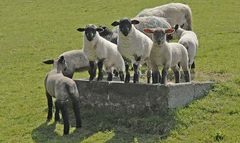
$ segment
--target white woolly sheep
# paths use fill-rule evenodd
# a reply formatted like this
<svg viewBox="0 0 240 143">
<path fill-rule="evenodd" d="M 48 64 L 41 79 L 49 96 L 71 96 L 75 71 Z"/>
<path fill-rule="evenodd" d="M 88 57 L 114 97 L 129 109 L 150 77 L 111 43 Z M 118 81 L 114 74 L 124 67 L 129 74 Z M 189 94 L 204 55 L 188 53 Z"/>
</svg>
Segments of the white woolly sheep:
<svg viewBox="0 0 240 143">
<path fill-rule="evenodd" d="M 170 3 L 168 4 L 167 4 L 159 6 L 152 8 L 148 8 L 141 11 L 136 17 L 153 16 L 162 17 L 166 18 L 168 22 L 169 22 L 171 26 L 173 26 L 177 24 L 180 24 L 184 29 L 188 30 L 192 30 L 192 13 L 190 8 L 188 5 L 180 3 Z"/>
<path fill-rule="evenodd" d="M 188 66 L 188 54 L 186 49 L 182 44 L 176 43 L 168 43 L 166 40 L 166 34 L 174 32 L 174 29 L 170 28 L 171 29 L 164 29 L 160 28 L 150 29 L 147 28 L 143 31 L 147 33 L 152 33 L 153 37 L 153 42 L 154 42 L 150 56 L 153 73 L 153 83 L 158 83 L 161 79 L 161 83 L 165 85 L 167 84 L 167 77 L 169 67 L 170 69 L 171 67 L 174 72 L 175 78 L 175 83 L 179 83 L 180 78 L 179 73 L 179 69 L 178 64 L 180 64 L 181 65 L 184 72 L 186 82 L 190 82 L 190 74 Z M 162 80 L 159 71 L 159 66 L 163 66 L 162 75 Z"/>
<path fill-rule="evenodd" d="M 90 65 L 90 77 L 89 79 L 93 81 L 94 77 L 92 73 L 92 68 L 94 64 L 94 61 L 98 60 L 98 71 L 99 69 L 98 76 L 98 80 L 102 80 L 103 78 L 103 73 L 102 68 L 103 64 L 105 65 L 108 75 L 107 81 L 111 81 L 112 79 L 112 75 L 113 69 L 114 69 L 119 72 L 120 80 L 122 81 L 124 80 L 124 76 L 123 72 L 125 71 L 125 66 L 124 61 L 121 55 L 118 51 L 117 49 L 117 45 L 110 42 L 99 35 L 98 31 L 102 31 L 104 29 L 100 28 L 98 28 L 94 25 L 90 24 L 83 28 L 76 29 L 80 32 L 84 32 L 84 46 L 83 50 L 86 55 L 88 58 Z"/>
<path fill-rule="evenodd" d="M 198 46 L 198 39 L 196 34 L 192 31 L 185 30 L 179 27 L 179 25 L 177 25 L 174 27 L 175 31 L 176 34 L 179 39 L 178 43 L 182 44 L 183 45 L 184 45 L 188 52 L 189 62 L 189 68 L 190 66 L 192 70 L 193 69 L 195 68 L 195 64 L 194 59 L 195 58 Z"/>
<path fill-rule="evenodd" d="M 52 70 L 46 75 L 45 82 L 45 87 L 48 105 L 48 112 L 47 121 L 50 121 L 52 117 L 52 110 L 53 104 L 52 97 L 56 97 L 55 106 L 56 107 L 55 114 L 55 122 L 60 121 L 59 110 L 61 111 L 64 124 L 64 129 L 63 133 L 68 135 L 69 131 L 69 119 L 68 115 L 67 106 L 66 106 L 69 99 L 72 101 L 73 109 L 75 115 L 76 121 L 76 128 L 80 128 L 81 126 L 80 108 L 79 105 L 79 95 L 77 87 L 75 82 L 71 79 L 63 75 L 62 72 L 67 66 L 63 56 L 61 56 L 61 57 L 55 60 L 50 60 L 44 61 L 44 63 L 49 64 L 53 64 L 54 66 Z"/>
<path fill-rule="evenodd" d="M 70 50 L 72 51 L 68 51 L 63 53 L 58 57 L 64 56 L 65 62 L 67 63 L 68 67 L 63 71 L 62 71 L 64 76 L 66 76 L 70 78 L 72 78 L 74 74 L 74 72 L 78 72 L 87 71 L 89 68 L 89 59 L 88 61 L 87 57 L 82 50 Z"/>
<path fill-rule="evenodd" d="M 112 22 L 112 26 L 119 26 L 118 35 L 119 35 L 118 40 L 118 49 L 122 56 L 132 60 L 134 72 L 133 83 L 139 82 L 139 73 L 138 69 L 140 64 L 144 62 L 145 62 L 149 63 L 149 59 L 150 53 L 152 46 L 153 43 L 151 39 L 143 33 L 136 29 L 134 25 L 139 24 L 139 20 L 131 20 L 127 18 L 124 18 L 119 21 Z M 128 65 L 126 62 L 126 77 L 125 82 L 129 82 L 130 80 L 130 74 L 128 70 Z M 148 74 L 147 72 L 148 83 L 150 82 L 151 74 L 150 67 L 148 67 Z"/>
</svg>

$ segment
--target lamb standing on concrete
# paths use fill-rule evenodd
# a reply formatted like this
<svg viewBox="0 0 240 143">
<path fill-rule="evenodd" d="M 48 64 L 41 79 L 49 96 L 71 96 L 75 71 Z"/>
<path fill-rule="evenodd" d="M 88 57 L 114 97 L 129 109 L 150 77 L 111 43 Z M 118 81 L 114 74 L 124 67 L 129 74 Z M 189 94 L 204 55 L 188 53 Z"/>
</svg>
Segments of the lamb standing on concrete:
<svg viewBox="0 0 240 143">
<path fill-rule="evenodd" d="M 180 78 L 179 74 L 179 69 L 178 64 L 180 64 L 181 65 L 184 72 L 186 82 L 190 82 L 190 74 L 188 66 L 188 54 L 186 48 L 182 45 L 178 43 L 168 43 L 166 40 L 166 34 L 174 32 L 174 29 L 170 28 L 171 29 L 164 29 L 160 28 L 150 29 L 147 28 L 143 30 L 147 33 L 152 33 L 154 45 L 153 45 L 150 57 L 152 66 L 153 74 L 153 83 L 158 83 L 161 79 L 161 83 L 165 85 L 167 84 L 167 79 L 168 69 L 171 67 L 174 72 L 175 78 L 175 83 L 179 83 Z M 158 67 L 163 65 L 162 76 L 162 80 L 161 78 Z"/>
<path fill-rule="evenodd" d="M 180 38 L 178 42 L 178 43 L 182 44 L 186 48 L 188 52 L 189 62 L 189 68 L 190 66 L 193 71 L 195 69 L 195 65 L 194 58 L 195 58 L 198 46 L 198 42 L 197 35 L 192 31 L 188 31 L 183 29 L 179 27 L 179 25 L 174 26 L 175 32 L 178 38 Z"/>
<path fill-rule="evenodd" d="M 63 53 L 58 57 L 64 56 L 65 61 L 68 66 L 66 69 L 62 71 L 64 76 L 66 76 L 70 78 L 72 78 L 74 74 L 74 72 L 80 72 L 89 70 L 89 62 L 86 55 L 84 54 L 82 50 L 70 50 L 72 51 L 68 51 Z M 51 59 L 50 61 L 52 61 Z"/>
<path fill-rule="evenodd" d="M 139 65 L 143 62 L 147 62 L 149 66 L 149 63 L 150 59 L 149 58 L 153 43 L 151 39 L 143 33 L 136 29 L 134 25 L 139 24 L 139 20 L 131 20 L 127 18 L 124 18 L 119 21 L 112 22 L 112 26 L 119 26 L 118 35 L 119 35 L 118 40 L 118 49 L 121 54 L 125 57 L 132 60 L 134 71 L 134 76 L 133 81 L 134 83 L 139 82 L 139 70 L 138 72 Z M 128 64 L 124 63 L 126 64 L 126 77 L 125 82 L 129 82 L 130 80 L 130 74 L 128 70 Z M 150 67 L 148 67 L 149 69 L 147 74 L 148 82 L 149 83 L 150 82 L 151 74 Z"/>
<path fill-rule="evenodd" d="M 105 65 L 108 75 L 108 79 L 106 80 L 111 81 L 112 79 L 112 75 L 113 69 L 117 70 L 119 72 L 120 80 L 123 81 L 124 79 L 124 74 L 125 68 L 124 61 L 121 55 L 118 51 L 117 49 L 117 45 L 110 42 L 99 35 L 98 31 L 102 31 L 103 29 L 102 28 L 98 28 L 94 25 L 90 24 L 91 25 L 88 25 L 84 28 L 78 28 L 77 30 L 80 32 L 84 32 L 84 46 L 83 50 L 84 52 L 87 56 L 89 60 L 90 66 L 90 78 L 88 79 L 93 80 L 94 76 L 92 72 L 93 71 L 94 63 L 97 59 L 98 61 L 98 70 L 99 68 L 98 76 L 98 80 L 102 80 L 103 78 L 103 73 L 102 68 L 103 64 Z"/>
<path fill-rule="evenodd" d="M 55 121 L 60 121 L 59 110 L 61 111 L 63 119 L 64 125 L 64 134 L 68 134 L 69 132 L 69 119 L 68 115 L 67 106 L 66 106 L 69 99 L 72 101 L 73 109 L 75 115 L 76 121 L 76 128 L 80 128 L 81 126 L 80 108 L 79 105 L 79 95 L 77 87 L 74 81 L 71 79 L 63 75 L 62 72 L 66 67 L 67 66 L 64 59 L 64 56 L 62 56 L 56 60 L 49 61 L 51 60 L 44 61 L 44 63 L 49 64 L 53 64 L 54 68 L 46 75 L 45 81 L 45 85 L 46 93 L 48 104 L 48 112 L 47 121 L 51 120 L 52 116 L 52 110 L 53 104 L 52 97 L 55 97 L 56 99 L 55 105 L 56 109 L 55 114 Z"/>
<path fill-rule="evenodd" d="M 171 26 L 178 24 L 182 25 L 184 29 L 188 30 L 192 30 L 192 14 L 191 10 L 189 6 L 181 3 L 170 3 L 164 5 L 152 8 L 148 8 L 141 11 L 136 17 L 140 17 L 151 16 L 163 17 L 167 19 Z"/>
</svg>

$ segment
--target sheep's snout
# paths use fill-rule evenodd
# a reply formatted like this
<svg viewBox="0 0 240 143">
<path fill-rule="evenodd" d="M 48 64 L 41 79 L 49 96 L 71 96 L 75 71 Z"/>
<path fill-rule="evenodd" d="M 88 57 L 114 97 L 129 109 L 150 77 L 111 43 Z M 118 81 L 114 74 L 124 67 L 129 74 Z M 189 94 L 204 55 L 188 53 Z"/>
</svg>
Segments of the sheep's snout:
<svg viewBox="0 0 240 143">
<path fill-rule="evenodd" d="M 92 33 L 86 33 L 86 37 L 88 41 L 92 41 L 94 37 L 94 34 Z"/>
</svg>

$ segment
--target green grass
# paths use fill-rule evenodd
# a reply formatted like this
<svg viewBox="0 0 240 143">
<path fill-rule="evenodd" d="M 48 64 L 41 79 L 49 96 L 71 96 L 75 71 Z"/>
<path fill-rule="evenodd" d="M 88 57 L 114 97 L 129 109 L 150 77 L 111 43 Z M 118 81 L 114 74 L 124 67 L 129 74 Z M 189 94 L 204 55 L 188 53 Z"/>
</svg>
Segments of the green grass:
<svg viewBox="0 0 240 143">
<path fill-rule="evenodd" d="M 0 0 L 0 7 L 0 79 L 0 142 L 86 142 L 185 142 L 236 142 L 240 140 L 240 67 L 239 59 L 240 55 L 240 29 L 239 25 L 240 21 L 240 2 L 235 0 L 176 0 L 179 2 L 184 2 L 189 4 L 193 12 L 193 27 L 199 38 L 200 44 L 196 61 L 197 71 L 196 75 L 198 80 L 213 80 L 217 82 L 214 90 L 210 92 L 208 96 L 200 100 L 194 102 L 187 107 L 173 111 L 169 115 L 165 115 L 162 122 L 162 116 L 158 115 L 145 116 L 141 117 L 130 117 L 120 118 L 120 122 L 118 116 L 106 114 L 94 115 L 94 112 L 83 111 L 83 127 L 79 134 L 72 127 L 70 136 L 62 136 L 63 125 L 59 124 L 55 125 L 52 121 L 48 126 L 45 122 L 47 112 L 45 107 L 47 107 L 43 84 L 45 74 L 52 67 L 41 64 L 41 60 L 58 56 L 62 52 L 73 49 L 80 49 L 82 46 L 82 34 L 77 32 L 76 29 L 84 26 L 89 23 L 93 23 L 110 26 L 113 21 L 126 16 L 131 17 L 135 16 L 140 10 L 146 7 L 152 7 L 173 1 L 169 0 L 149 0 L 151 1 L 140 0 L 136 1 L 132 0 L 106 1 L 94 0 L 90 1 L 78 0 L 54 0 L 50 1 L 46 0 Z M 78 74 L 74 77 L 86 76 L 86 72 L 82 74 Z M 166 134 L 160 135 L 160 134 L 166 130 Z M 167 129 L 161 127 L 163 123 Z"/>
</svg>

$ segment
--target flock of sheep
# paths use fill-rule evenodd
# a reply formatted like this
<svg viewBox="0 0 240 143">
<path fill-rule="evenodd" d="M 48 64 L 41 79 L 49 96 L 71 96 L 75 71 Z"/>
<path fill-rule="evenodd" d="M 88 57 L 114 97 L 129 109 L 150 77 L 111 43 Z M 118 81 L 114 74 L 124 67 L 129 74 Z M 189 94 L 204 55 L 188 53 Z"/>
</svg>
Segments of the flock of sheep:
<svg viewBox="0 0 240 143">
<path fill-rule="evenodd" d="M 110 81 L 113 79 L 113 73 L 120 78 L 121 81 L 130 82 L 130 77 L 129 66 L 132 62 L 134 71 L 133 80 L 134 84 L 139 82 L 139 65 L 147 65 L 147 82 L 150 83 L 152 77 L 152 83 L 156 83 L 167 84 L 167 78 L 169 67 L 174 72 L 175 82 L 180 83 L 180 67 L 182 68 L 184 75 L 185 82 L 191 82 L 190 69 L 195 69 L 194 59 L 197 51 L 198 41 L 196 34 L 192 30 L 192 13 L 190 7 L 187 5 L 179 3 L 171 3 L 156 7 L 144 9 L 135 18 L 123 18 L 118 21 L 114 21 L 111 25 L 115 27 L 111 30 L 106 27 L 89 24 L 85 27 L 76 29 L 80 32 L 84 32 L 83 46 L 83 50 L 75 50 L 66 52 L 60 55 L 57 59 L 43 61 L 47 64 L 53 64 L 53 69 L 46 75 L 45 82 L 46 94 L 48 102 L 48 113 L 47 120 L 51 120 L 52 116 L 52 110 L 53 104 L 52 97 L 56 98 L 55 107 L 56 105 L 55 117 L 55 121 L 59 121 L 59 111 L 61 111 L 64 124 L 64 134 L 69 134 L 69 120 L 66 105 L 69 98 L 72 101 L 74 113 L 76 118 L 76 127 L 81 128 L 81 121 L 79 105 L 79 95 L 76 84 L 72 79 L 74 72 L 79 71 L 84 71 L 88 70 L 90 76 L 89 81 L 94 80 L 97 74 L 96 69 L 98 69 L 97 81 L 103 80 L 103 65 L 108 75 L 107 80 Z M 168 41 L 176 37 L 180 40 L 174 43 Z M 159 67 L 162 67 L 162 73 L 159 72 Z"/>
</svg>

